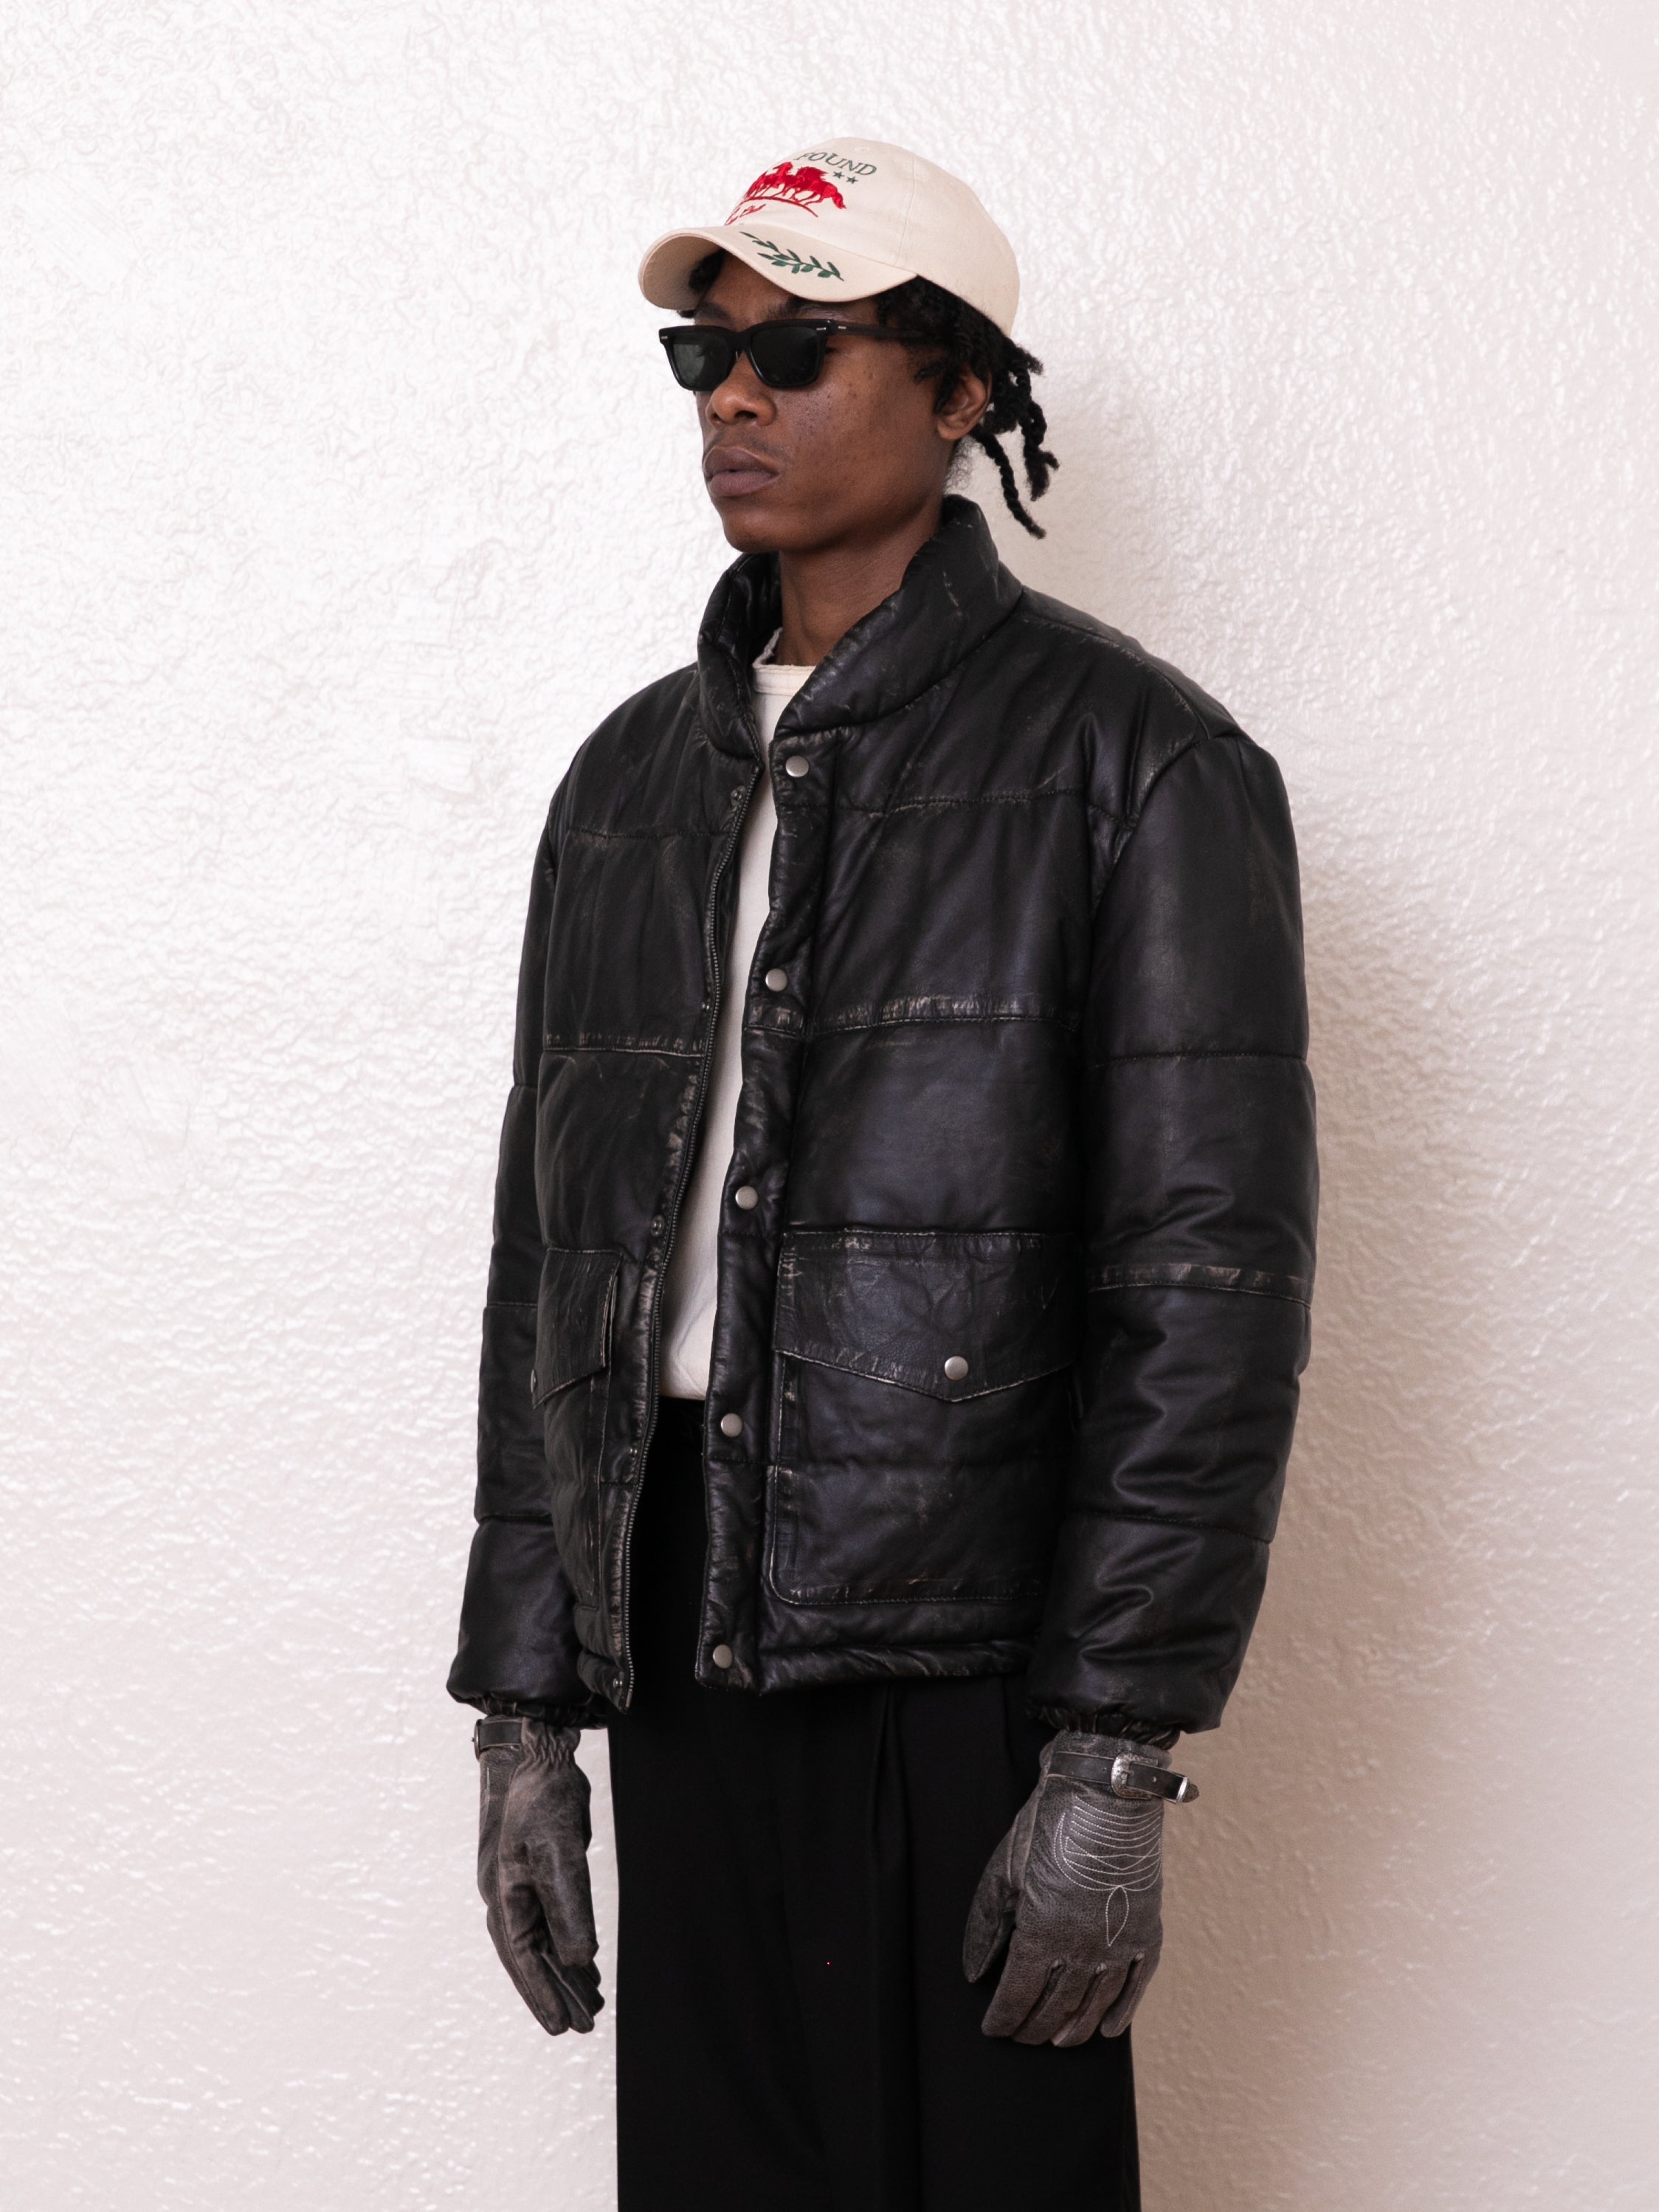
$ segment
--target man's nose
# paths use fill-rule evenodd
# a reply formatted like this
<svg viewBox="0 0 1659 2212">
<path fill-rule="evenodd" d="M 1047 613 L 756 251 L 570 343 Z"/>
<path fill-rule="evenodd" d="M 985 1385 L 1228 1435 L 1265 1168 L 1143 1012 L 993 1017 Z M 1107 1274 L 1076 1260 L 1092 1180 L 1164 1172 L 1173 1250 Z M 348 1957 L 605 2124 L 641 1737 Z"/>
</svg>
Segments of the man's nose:
<svg viewBox="0 0 1659 2212">
<path fill-rule="evenodd" d="M 746 356 L 739 355 L 726 379 L 707 397 L 707 411 L 712 418 L 724 426 L 743 419 L 772 420 L 776 410 L 769 389 L 758 379 Z"/>
</svg>

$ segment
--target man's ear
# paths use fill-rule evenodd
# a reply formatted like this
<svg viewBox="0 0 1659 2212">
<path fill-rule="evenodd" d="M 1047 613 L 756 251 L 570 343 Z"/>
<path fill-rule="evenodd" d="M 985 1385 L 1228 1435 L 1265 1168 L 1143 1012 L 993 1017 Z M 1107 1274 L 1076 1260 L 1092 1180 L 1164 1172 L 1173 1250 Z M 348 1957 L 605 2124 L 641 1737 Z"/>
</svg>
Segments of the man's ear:
<svg viewBox="0 0 1659 2212">
<path fill-rule="evenodd" d="M 949 442 L 956 443 L 965 438 L 978 424 L 989 404 L 990 388 L 986 380 L 966 368 L 959 374 L 950 400 L 933 417 L 937 433 Z"/>
</svg>

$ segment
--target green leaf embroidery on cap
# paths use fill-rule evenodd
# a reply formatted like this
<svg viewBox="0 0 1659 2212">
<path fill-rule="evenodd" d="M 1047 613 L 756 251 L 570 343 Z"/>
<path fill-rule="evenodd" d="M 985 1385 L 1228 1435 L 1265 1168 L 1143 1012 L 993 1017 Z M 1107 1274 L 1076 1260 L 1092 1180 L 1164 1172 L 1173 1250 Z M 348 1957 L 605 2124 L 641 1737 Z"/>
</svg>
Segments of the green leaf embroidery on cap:
<svg viewBox="0 0 1659 2212">
<path fill-rule="evenodd" d="M 842 274 L 835 264 L 820 260 L 816 255 L 803 258 L 793 249 L 782 246 L 745 230 L 742 234 L 761 249 L 763 258 L 774 265 L 798 276 L 816 276 L 825 281 L 842 281 Z"/>
</svg>

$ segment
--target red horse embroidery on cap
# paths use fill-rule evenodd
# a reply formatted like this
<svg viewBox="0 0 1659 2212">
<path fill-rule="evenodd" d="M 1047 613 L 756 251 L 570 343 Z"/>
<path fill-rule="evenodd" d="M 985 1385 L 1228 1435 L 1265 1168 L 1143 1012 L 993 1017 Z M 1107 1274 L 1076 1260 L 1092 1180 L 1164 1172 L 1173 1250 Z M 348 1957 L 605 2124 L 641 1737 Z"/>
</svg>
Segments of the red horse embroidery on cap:
<svg viewBox="0 0 1659 2212">
<path fill-rule="evenodd" d="M 807 164 L 795 169 L 785 160 L 753 181 L 727 219 L 728 224 L 738 220 L 755 206 L 769 200 L 787 203 L 816 216 L 818 204 L 829 203 L 839 209 L 845 209 L 845 199 L 831 179 L 819 168 Z"/>
</svg>

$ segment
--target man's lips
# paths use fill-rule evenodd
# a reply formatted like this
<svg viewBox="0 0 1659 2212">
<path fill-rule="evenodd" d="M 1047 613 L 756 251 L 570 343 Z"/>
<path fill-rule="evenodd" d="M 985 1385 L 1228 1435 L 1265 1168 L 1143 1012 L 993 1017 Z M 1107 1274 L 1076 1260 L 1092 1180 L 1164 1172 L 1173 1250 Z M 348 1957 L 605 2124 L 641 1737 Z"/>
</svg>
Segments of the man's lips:
<svg viewBox="0 0 1659 2212">
<path fill-rule="evenodd" d="M 779 472 L 777 465 L 745 447 L 722 444 L 711 449 L 704 457 L 703 468 L 709 494 L 716 501 L 741 497 L 765 489 L 775 481 Z"/>
</svg>

